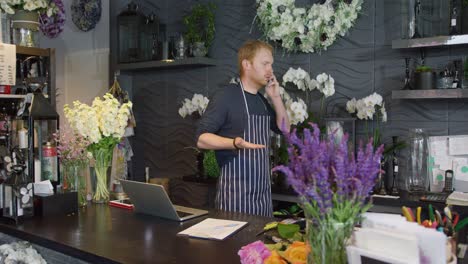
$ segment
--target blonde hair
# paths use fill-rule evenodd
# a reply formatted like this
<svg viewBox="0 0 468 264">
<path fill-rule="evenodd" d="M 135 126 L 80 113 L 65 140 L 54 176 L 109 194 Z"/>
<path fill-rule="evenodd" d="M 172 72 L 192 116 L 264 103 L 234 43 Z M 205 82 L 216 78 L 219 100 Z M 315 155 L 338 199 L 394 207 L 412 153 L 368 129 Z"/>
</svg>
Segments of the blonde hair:
<svg viewBox="0 0 468 264">
<path fill-rule="evenodd" d="M 240 75 L 241 76 L 243 76 L 244 72 L 244 70 L 242 66 L 242 61 L 245 60 L 252 61 L 256 54 L 259 50 L 264 49 L 269 50 L 272 54 L 273 52 L 273 47 L 269 44 L 265 42 L 258 40 L 248 40 L 239 48 L 238 53 L 238 64 Z"/>
</svg>

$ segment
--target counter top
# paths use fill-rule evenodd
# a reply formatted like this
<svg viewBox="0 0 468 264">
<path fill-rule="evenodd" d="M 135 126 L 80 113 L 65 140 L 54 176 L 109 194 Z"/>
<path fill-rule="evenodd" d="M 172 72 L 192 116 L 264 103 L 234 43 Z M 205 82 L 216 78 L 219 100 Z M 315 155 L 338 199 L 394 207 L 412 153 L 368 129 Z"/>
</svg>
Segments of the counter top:
<svg viewBox="0 0 468 264">
<path fill-rule="evenodd" d="M 129 210 L 111 207 L 106 205 L 98 205 L 92 204 L 82 209 L 78 214 L 45 218 L 37 217 L 26 219 L 16 227 L 13 223 L 0 222 L 0 232 L 8 234 L 92 263 L 239 263 L 238 251 L 242 246 L 259 239 L 255 236 L 271 218 L 216 211 L 212 211 L 207 215 L 180 223 L 148 215 L 136 214 Z M 177 233 L 199 222 L 207 217 L 245 221 L 250 223 L 238 232 L 223 241 L 206 240 L 177 236 Z"/>
</svg>

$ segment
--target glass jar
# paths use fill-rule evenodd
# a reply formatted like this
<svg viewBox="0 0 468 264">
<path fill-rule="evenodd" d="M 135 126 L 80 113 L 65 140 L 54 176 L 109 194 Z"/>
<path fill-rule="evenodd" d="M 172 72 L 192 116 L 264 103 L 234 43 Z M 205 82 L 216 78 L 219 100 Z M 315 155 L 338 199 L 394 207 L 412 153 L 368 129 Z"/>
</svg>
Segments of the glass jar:
<svg viewBox="0 0 468 264">
<path fill-rule="evenodd" d="M 407 188 L 409 192 L 424 192 L 428 190 L 427 163 L 427 136 L 424 130 L 420 128 L 414 128 L 409 130 L 409 136 L 408 138 L 410 155 L 409 158 L 407 184 Z"/>
</svg>

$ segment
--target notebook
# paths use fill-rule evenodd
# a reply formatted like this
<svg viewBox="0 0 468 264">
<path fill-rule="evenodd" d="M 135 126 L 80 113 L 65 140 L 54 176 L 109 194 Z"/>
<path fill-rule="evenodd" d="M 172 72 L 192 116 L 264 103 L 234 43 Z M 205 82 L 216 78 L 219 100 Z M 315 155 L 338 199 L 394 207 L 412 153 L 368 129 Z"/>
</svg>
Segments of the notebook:
<svg viewBox="0 0 468 264">
<path fill-rule="evenodd" d="M 125 180 L 120 180 L 125 193 L 129 196 L 134 206 L 134 211 L 138 213 L 147 214 L 164 218 L 181 222 L 196 217 L 208 214 L 209 211 L 174 205 L 173 205 L 169 197 L 165 191 L 162 185 L 150 184 L 141 182 Z"/>
<path fill-rule="evenodd" d="M 236 232 L 245 226 L 248 222 L 218 219 L 211 218 L 207 218 L 199 223 L 192 226 L 178 233 L 178 235 L 200 238 L 216 240 L 223 240 Z"/>
</svg>

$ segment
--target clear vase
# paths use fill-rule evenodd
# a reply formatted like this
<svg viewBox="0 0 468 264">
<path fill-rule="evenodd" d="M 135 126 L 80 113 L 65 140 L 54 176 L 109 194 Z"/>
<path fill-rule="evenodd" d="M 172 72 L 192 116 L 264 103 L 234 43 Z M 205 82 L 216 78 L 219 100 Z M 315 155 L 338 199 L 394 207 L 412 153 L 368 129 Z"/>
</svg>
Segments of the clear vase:
<svg viewBox="0 0 468 264">
<path fill-rule="evenodd" d="M 409 165 L 408 167 L 409 171 L 407 179 L 407 187 L 408 191 L 416 193 L 424 192 L 428 190 L 427 167 L 427 136 L 423 129 L 419 128 L 410 129 L 409 134 L 409 149 L 410 153 L 409 160 Z"/>
<path fill-rule="evenodd" d="M 13 44 L 30 47 L 39 47 L 39 14 L 38 12 L 22 10 L 16 10 L 14 15 L 11 16 L 11 22 L 13 37 Z"/>
<path fill-rule="evenodd" d="M 112 155 L 113 147 L 96 149 L 93 153 L 93 155 L 95 162 L 94 166 L 95 178 L 93 186 L 93 199 L 92 199 L 94 203 L 108 203 L 110 196 L 108 185 L 108 171 L 110 164 L 112 160 Z"/>
<path fill-rule="evenodd" d="M 95 203 L 106 203 L 108 202 L 110 197 L 110 193 L 108 189 L 108 178 L 107 180 L 109 166 L 95 166 L 94 168 L 95 176 L 93 188 L 93 197 L 92 201 Z"/>
<path fill-rule="evenodd" d="M 86 196 L 87 195 L 86 180 L 84 173 L 85 165 L 65 165 L 64 167 L 63 176 L 62 187 L 64 191 L 76 191 L 78 195 L 78 206 L 82 207 L 87 205 L 87 201 Z"/>
<path fill-rule="evenodd" d="M 318 223 L 308 218 L 306 222 L 307 223 L 306 232 L 307 241 L 312 249 L 307 259 L 307 264 L 326 264 L 330 263 L 339 264 L 346 264 L 347 262 L 346 247 L 348 240 L 351 236 L 354 224 L 352 220 L 345 223 L 339 222 L 332 220 L 322 220 Z"/>
</svg>

